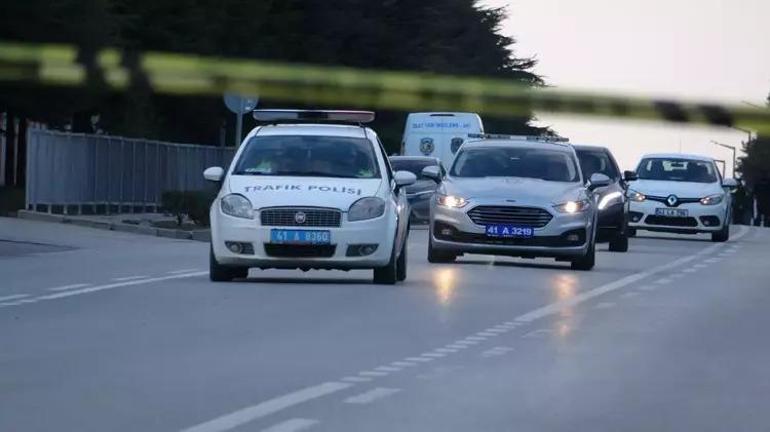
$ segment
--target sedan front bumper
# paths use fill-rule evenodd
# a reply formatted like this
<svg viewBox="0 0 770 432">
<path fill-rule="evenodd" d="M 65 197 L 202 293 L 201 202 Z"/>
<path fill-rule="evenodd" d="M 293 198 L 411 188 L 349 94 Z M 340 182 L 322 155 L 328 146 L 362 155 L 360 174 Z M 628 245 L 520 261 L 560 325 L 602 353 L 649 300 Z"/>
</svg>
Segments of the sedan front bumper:
<svg viewBox="0 0 770 432">
<path fill-rule="evenodd" d="M 684 203 L 674 208 L 688 211 L 686 217 L 677 217 L 656 215 L 656 209 L 660 208 L 669 209 L 664 203 L 648 200 L 641 202 L 631 202 L 629 214 L 629 227 L 637 229 L 662 232 L 685 233 L 709 233 L 721 230 L 725 221 L 726 210 L 725 203 L 712 206 L 705 206 L 699 203 Z"/>
</svg>

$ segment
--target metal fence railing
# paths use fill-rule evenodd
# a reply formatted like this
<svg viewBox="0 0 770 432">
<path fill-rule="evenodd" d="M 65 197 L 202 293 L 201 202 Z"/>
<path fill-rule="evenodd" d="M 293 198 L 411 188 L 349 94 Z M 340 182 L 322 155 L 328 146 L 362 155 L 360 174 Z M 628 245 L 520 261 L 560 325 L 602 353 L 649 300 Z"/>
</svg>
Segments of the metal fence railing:
<svg viewBox="0 0 770 432">
<path fill-rule="evenodd" d="M 31 210 L 61 213 L 111 213 L 145 211 L 156 211 L 161 203 L 161 196 L 164 191 L 192 191 L 206 189 L 206 183 L 202 176 L 203 170 L 210 166 L 228 166 L 234 153 L 234 148 L 213 147 L 110 136 L 67 133 L 39 129 L 30 131 L 27 152 L 27 209 Z"/>
</svg>

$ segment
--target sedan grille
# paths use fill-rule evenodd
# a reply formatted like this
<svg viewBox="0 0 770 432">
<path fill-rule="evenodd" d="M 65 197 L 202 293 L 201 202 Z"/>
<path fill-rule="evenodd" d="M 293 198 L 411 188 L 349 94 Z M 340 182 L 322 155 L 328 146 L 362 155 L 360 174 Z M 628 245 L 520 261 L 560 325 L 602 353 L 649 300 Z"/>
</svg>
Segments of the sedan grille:
<svg viewBox="0 0 770 432">
<path fill-rule="evenodd" d="M 338 209 L 313 208 L 287 207 L 285 208 L 271 208 L 260 210 L 260 221 L 263 226 L 287 226 L 310 227 L 340 227 L 341 213 Z"/>
<path fill-rule="evenodd" d="M 552 215 L 544 209 L 532 207 L 498 206 L 479 206 L 469 210 L 468 215 L 474 223 L 485 226 L 490 225 L 501 224 L 523 226 L 538 228 L 542 228 L 548 224 L 552 218 Z"/>
</svg>

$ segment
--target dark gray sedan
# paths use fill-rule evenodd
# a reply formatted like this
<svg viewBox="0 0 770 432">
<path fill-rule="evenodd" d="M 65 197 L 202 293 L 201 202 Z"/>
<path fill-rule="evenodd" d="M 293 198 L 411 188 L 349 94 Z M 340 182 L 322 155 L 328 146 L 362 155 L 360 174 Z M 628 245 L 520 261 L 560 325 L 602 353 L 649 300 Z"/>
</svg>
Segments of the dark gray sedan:
<svg viewBox="0 0 770 432">
<path fill-rule="evenodd" d="M 392 156 L 389 158 L 393 171 L 408 171 L 414 173 L 417 177 L 417 182 L 405 188 L 406 194 L 412 210 L 411 217 L 413 222 L 422 223 L 426 223 L 429 221 L 430 199 L 433 195 L 437 187 L 436 181 L 422 175 L 422 171 L 425 167 L 432 166 L 437 166 L 442 176 L 446 173 L 439 159 L 432 157 L 406 156 Z"/>
</svg>

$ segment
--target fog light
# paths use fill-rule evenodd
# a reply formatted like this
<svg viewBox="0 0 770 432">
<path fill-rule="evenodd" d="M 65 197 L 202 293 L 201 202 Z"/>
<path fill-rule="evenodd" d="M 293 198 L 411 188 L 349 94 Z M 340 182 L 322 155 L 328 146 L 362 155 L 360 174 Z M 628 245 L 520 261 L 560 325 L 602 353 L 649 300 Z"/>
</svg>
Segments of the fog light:
<svg viewBox="0 0 770 432">
<path fill-rule="evenodd" d="M 567 241 L 571 242 L 575 242 L 579 241 L 579 236 L 576 234 L 571 234 L 566 237 Z"/>
<path fill-rule="evenodd" d="M 442 228 L 440 231 L 441 235 L 446 236 L 451 236 L 452 234 L 452 229 L 448 228 Z"/>
<path fill-rule="evenodd" d="M 705 219 L 701 221 L 703 222 L 702 223 L 706 226 L 710 226 L 711 224 L 709 220 Z"/>
<path fill-rule="evenodd" d="M 370 255 L 375 252 L 377 248 L 376 245 L 365 245 L 360 247 L 360 254 L 363 256 Z"/>
<path fill-rule="evenodd" d="M 226 242 L 226 247 L 233 253 L 237 254 L 241 254 L 243 251 L 243 247 L 241 243 L 235 242 Z"/>
</svg>

